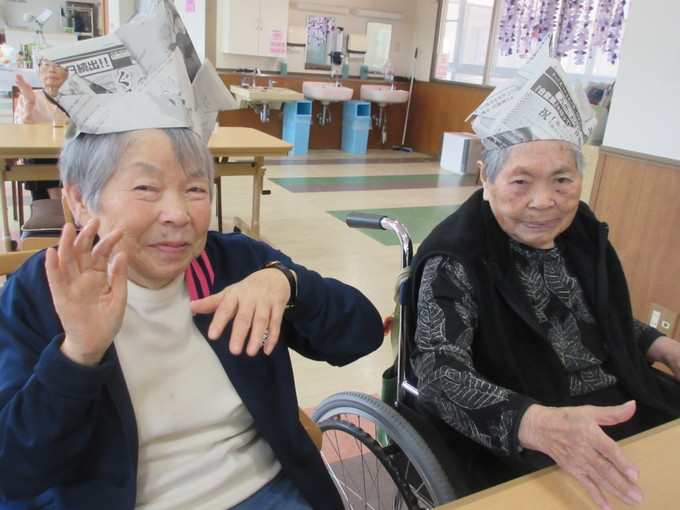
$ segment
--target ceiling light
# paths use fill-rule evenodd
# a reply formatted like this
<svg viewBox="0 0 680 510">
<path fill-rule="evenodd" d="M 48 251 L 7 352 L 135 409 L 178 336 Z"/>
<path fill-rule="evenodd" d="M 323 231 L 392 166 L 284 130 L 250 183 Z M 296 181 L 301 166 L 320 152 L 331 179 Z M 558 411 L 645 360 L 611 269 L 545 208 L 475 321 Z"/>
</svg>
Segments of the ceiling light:
<svg viewBox="0 0 680 510">
<path fill-rule="evenodd" d="M 303 2 L 295 2 L 291 5 L 297 10 L 301 10 L 308 11 L 329 13 L 338 14 L 349 14 L 350 12 L 349 8 L 345 7 L 336 6 Z"/>
<path fill-rule="evenodd" d="M 398 12 L 383 11 L 357 8 L 352 10 L 352 13 L 358 16 L 377 18 L 387 19 L 394 20 L 405 20 L 405 14 Z"/>
</svg>

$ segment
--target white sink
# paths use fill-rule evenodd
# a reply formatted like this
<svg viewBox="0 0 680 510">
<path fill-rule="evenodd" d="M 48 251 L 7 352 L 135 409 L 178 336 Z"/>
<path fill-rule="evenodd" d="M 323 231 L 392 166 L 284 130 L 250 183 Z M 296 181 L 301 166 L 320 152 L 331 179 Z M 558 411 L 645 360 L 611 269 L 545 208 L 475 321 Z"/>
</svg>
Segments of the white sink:
<svg viewBox="0 0 680 510">
<path fill-rule="evenodd" d="M 378 106 L 383 107 L 389 104 L 403 103 L 408 102 L 409 92 L 405 90 L 391 89 L 389 85 L 374 85 L 366 84 L 361 85 L 360 94 L 362 101 L 376 102 Z"/>
<path fill-rule="evenodd" d="M 239 108 L 246 108 L 248 103 L 255 104 L 268 104 L 271 109 L 280 109 L 282 103 L 303 100 L 305 96 L 301 93 L 290 89 L 279 87 L 262 87 L 246 88 L 236 85 L 231 85 L 230 90 L 234 95 Z"/>
<path fill-rule="evenodd" d="M 327 105 L 332 102 L 346 101 L 351 99 L 353 94 L 353 89 L 346 87 L 336 87 L 333 82 L 303 82 L 302 91 L 304 95 L 307 99 L 320 101 L 322 104 Z"/>
</svg>

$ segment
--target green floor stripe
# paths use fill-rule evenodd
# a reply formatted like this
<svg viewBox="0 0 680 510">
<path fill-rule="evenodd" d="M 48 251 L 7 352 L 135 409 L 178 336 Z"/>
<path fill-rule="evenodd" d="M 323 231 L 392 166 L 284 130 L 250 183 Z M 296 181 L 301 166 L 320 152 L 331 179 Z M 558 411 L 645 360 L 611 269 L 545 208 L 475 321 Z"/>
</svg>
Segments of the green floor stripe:
<svg viewBox="0 0 680 510">
<path fill-rule="evenodd" d="M 450 205 L 448 206 L 435 206 L 392 208 L 343 210 L 327 211 L 331 215 L 344 222 L 348 213 L 355 212 L 384 215 L 402 222 L 406 227 L 414 244 L 422 241 L 436 225 L 457 209 L 460 205 Z M 396 235 L 391 231 L 360 229 L 363 233 L 387 246 L 398 245 L 399 241 Z"/>
<path fill-rule="evenodd" d="M 426 181 L 459 181 L 466 176 L 455 174 L 412 174 L 410 175 L 383 175 L 361 176 L 318 177 L 301 177 L 279 178 L 269 178 L 271 181 L 284 187 L 300 185 L 327 184 L 343 184 L 364 183 L 387 182 L 403 182 Z"/>
</svg>

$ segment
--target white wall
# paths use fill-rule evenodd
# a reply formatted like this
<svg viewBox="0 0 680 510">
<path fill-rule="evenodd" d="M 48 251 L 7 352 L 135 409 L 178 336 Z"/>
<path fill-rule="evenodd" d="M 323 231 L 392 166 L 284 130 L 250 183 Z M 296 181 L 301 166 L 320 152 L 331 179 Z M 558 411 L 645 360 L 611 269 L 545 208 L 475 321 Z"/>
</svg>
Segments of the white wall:
<svg viewBox="0 0 680 510">
<path fill-rule="evenodd" d="M 60 0 L 27 0 L 24 2 L 18 2 L 7 0 L 2 0 L 3 5 L 2 9 L 7 26 L 11 28 L 26 28 L 35 29 L 35 22 L 28 23 L 23 19 L 23 15 L 28 12 L 38 16 L 47 8 L 53 11 L 53 15 L 45 24 L 43 28 L 46 31 L 61 31 L 60 8 L 66 4 Z M 5 25 L 3 22 L 3 29 Z"/>
<path fill-rule="evenodd" d="M 53 16 L 44 24 L 43 31 L 62 31 L 61 27 L 60 8 L 66 5 L 65 0 L 24 0 L 20 1 L 6 0 L 0 0 L 0 30 L 6 27 L 13 28 L 24 28 L 35 29 L 35 22 L 28 23 L 23 19 L 23 15 L 28 12 L 38 16 L 47 8 L 53 11 Z M 86 3 L 91 3 L 99 6 L 101 0 L 86 0 Z"/>
<path fill-rule="evenodd" d="M 401 13 L 405 15 L 405 20 L 391 20 L 362 17 L 350 14 L 344 15 L 298 10 L 293 6 L 295 0 L 291 0 L 288 22 L 289 26 L 306 26 L 307 15 L 323 15 L 335 18 L 338 25 L 344 27 L 344 33 L 366 33 L 366 22 L 371 21 L 392 24 L 392 32 L 390 58 L 396 75 L 410 76 L 413 60 L 413 36 L 415 28 L 417 6 L 422 0 L 313 0 L 309 3 L 346 7 L 351 9 L 359 7 L 376 10 Z M 224 54 L 218 50 L 216 67 L 233 69 L 245 67 L 250 68 L 258 67 L 263 71 L 279 71 L 279 59 L 275 58 Z M 289 72 L 314 72 L 304 69 L 304 48 L 288 48 L 286 57 Z M 358 75 L 362 60 L 353 58 L 350 62 L 350 75 Z M 328 74 L 328 71 L 319 71 L 323 74 Z M 433 0 L 423 0 L 429 2 Z"/>
<path fill-rule="evenodd" d="M 201 60 L 205 59 L 206 50 L 205 46 L 206 34 L 206 0 L 193 0 L 194 8 L 192 12 L 187 11 L 186 7 L 187 3 L 186 0 L 174 0 L 175 6 L 181 17 L 193 42 L 198 55 Z"/>
<path fill-rule="evenodd" d="M 13 29 L 7 28 L 5 31 L 6 43 L 15 48 L 21 48 L 22 45 L 27 44 L 32 44 L 35 40 L 35 33 L 33 30 L 23 29 Z M 47 32 L 43 32 L 46 43 L 50 46 L 57 46 L 72 43 L 77 41 L 77 36 L 75 33 L 57 32 Z"/>
<path fill-rule="evenodd" d="M 205 56 L 206 20 L 206 0 L 194 0 L 194 10 L 190 12 L 186 10 L 187 0 L 174 0 L 175 5 L 195 45 L 197 52 L 202 61 Z M 109 25 L 108 29 L 109 33 L 113 32 L 121 25 L 127 22 L 135 13 L 139 5 L 140 0 L 109 0 Z"/>
<path fill-rule="evenodd" d="M 108 33 L 113 33 L 123 24 L 130 20 L 139 7 L 140 0 L 108 0 L 109 12 L 109 22 Z"/>
<path fill-rule="evenodd" d="M 418 53 L 417 66 L 415 76 L 417 80 L 424 81 L 429 81 L 431 65 L 434 51 L 435 34 L 438 21 L 437 17 L 438 9 L 438 0 L 415 0 L 416 7 L 415 24 L 413 38 L 413 47 L 419 49 Z"/>
<path fill-rule="evenodd" d="M 680 89 L 680 31 L 676 28 L 680 14 L 680 2 L 661 0 L 632 1 L 621 53 L 621 60 L 605 134 L 603 145 L 680 161 L 680 144 L 678 140 L 680 120 L 680 100 L 678 96 Z"/>
</svg>

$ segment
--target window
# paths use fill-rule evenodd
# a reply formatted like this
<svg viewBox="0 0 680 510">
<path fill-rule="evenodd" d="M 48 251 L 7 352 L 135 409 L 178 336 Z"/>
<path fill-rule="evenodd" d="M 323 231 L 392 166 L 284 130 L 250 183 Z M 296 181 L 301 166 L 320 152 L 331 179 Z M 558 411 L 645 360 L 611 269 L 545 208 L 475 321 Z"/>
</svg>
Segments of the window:
<svg viewBox="0 0 680 510">
<path fill-rule="evenodd" d="M 459 81 L 467 83 L 484 84 L 484 72 L 494 7 L 494 0 L 444 0 L 440 5 L 441 11 L 439 33 L 437 44 L 435 69 L 433 78 L 441 80 Z"/>
<path fill-rule="evenodd" d="M 562 52 L 561 63 L 569 75 L 582 82 L 584 86 L 589 82 L 610 84 L 614 81 L 618 67 L 617 51 L 628 9 L 627 0 L 589 0 L 585 2 L 569 2 L 565 0 L 514 0 L 506 5 L 504 0 L 440 0 L 440 12 L 432 79 L 482 85 L 495 86 L 514 76 L 541 39 L 552 30 L 560 40 L 558 50 Z M 562 36 L 560 24 L 570 27 Z M 579 56 L 579 50 L 587 55 Z M 577 46 L 577 38 L 582 46 Z"/>
</svg>

